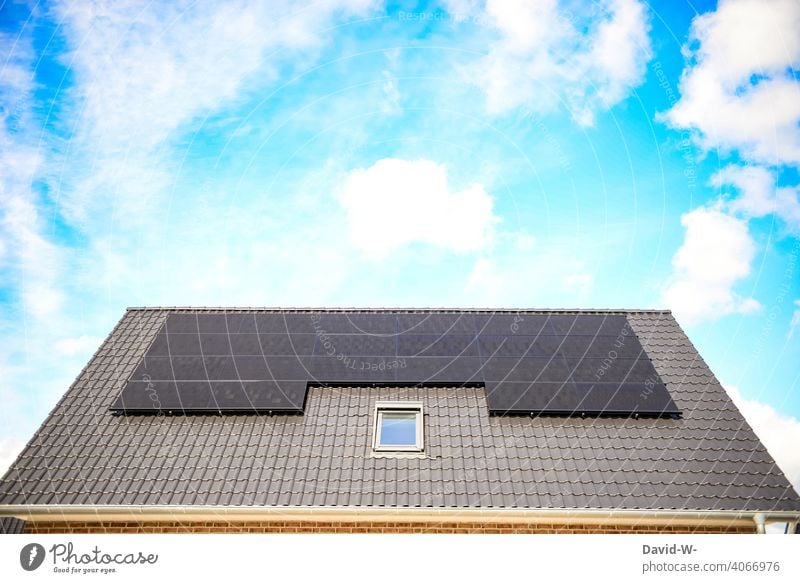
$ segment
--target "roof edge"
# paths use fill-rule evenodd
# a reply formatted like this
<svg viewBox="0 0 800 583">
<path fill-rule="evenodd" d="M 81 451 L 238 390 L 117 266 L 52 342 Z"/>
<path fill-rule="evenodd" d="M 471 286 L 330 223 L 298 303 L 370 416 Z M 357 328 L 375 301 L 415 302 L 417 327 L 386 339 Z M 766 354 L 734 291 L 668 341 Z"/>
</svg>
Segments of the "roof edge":
<svg viewBox="0 0 800 583">
<path fill-rule="evenodd" d="M 579 308 L 474 308 L 442 307 L 438 308 L 392 307 L 371 308 L 367 307 L 269 307 L 245 306 L 128 306 L 125 311 L 181 311 L 204 312 L 250 312 L 302 313 L 306 312 L 329 313 L 345 313 L 349 312 L 374 313 L 477 313 L 485 314 L 504 313 L 553 314 L 572 314 L 576 313 L 589 314 L 651 314 L 672 315 L 671 309 L 645 308 L 615 309 Z"/>
<path fill-rule="evenodd" d="M 422 522 L 438 521 L 457 522 L 515 523 L 534 523 L 649 524 L 713 525 L 758 524 L 775 521 L 800 522 L 800 511 L 761 511 L 683 510 L 643 510 L 588 508 L 584 509 L 528 508 L 392 508 L 362 507 L 288 507 L 196 506 L 38 505 L 0 505 L 0 516 L 11 516 L 31 522 L 64 521 L 185 521 L 189 520 L 246 522 L 251 520 L 363 522 L 387 521 Z"/>
</svg>

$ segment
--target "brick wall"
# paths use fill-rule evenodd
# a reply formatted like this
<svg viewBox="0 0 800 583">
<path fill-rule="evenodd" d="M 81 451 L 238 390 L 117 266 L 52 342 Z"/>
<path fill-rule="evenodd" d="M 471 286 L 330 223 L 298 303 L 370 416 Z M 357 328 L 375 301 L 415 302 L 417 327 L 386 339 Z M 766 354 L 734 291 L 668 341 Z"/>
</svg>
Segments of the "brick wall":
<svg viewBox="0 0 800 583">
<path fill-rule="evenodd" d="M 595 534 L 608 533 L 626 534 L 649 533 L 755 533 L 755 526 L 694 526 L 678 525 L 662 526 L 630 525 L 496 524 L 472 523 L 426 523 L 392 522 L 349 523 L 345 522 L 257 522 L 239 523 L 217 522 L 168 522 L 150 523 L 128 522 L 28 522 L 24 531 L 29 534 L 70 533 L 429 533 L 532 534 L 583 533 Z"/>
</svg>

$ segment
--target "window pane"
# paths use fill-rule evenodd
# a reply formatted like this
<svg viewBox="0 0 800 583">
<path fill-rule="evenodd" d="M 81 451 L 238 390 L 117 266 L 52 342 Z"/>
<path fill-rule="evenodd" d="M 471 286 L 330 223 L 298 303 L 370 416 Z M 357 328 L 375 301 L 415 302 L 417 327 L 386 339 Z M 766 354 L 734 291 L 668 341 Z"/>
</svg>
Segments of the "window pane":
<svg viewBox="0 0 800 583">
<path fill-rule="evenodd" d="M 382 412 L 380 416 L 381 427 L 380 438 L 382 446 L 392 445 L 405 446 L 415 446 L 417 433 L 416 428 L 417 413 L 413 412 Z"/>
</svg>

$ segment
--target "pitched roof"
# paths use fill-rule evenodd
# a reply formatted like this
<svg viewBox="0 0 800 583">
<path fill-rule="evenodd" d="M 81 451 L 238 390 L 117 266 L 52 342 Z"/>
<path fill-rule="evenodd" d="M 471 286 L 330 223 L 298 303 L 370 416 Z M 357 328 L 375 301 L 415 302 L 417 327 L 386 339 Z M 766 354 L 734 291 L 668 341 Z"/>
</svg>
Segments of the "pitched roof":
<svg viewBox="0 0 800 583">
<path fill-rule="evenodd" d="M 25 521 L 21 520 L 11 517 L 7 518 L 0 518 L 0 534 L 24 534 Z"/>
<path fill-rule="evenodd" d="M 485 390 L 478 386 L 394 387 L 311 387 L 303 415 L 114 416 L 108 412 L 173 308 L 129 310 L 0 482 L 0 512 L 3 505 L 148 505 L 259 506 L 570 508 L 800 511 L 800 499 L 671 315 L 662 311 L 558 311 L 562 313 L 611 313 L 625 315 L 682 414 L 682 418 L 604 418 L 489 416 Z M 370 456 L 371 411 L 375 399 L 422 399 L 426 412 L 426 456 L 421 459 L 385 459 Z M 555 312 L 524 311 L 526 315 Z"/>
</svg>

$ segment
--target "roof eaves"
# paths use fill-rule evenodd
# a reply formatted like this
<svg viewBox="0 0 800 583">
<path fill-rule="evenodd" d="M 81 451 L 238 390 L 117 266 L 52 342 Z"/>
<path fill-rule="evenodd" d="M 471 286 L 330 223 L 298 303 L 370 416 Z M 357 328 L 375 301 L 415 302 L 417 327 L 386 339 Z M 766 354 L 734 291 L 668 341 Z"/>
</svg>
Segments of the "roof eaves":
<svg viewBox="0 0 800 583">
<path fill-rule="evenodd" d="M 306 507 L 284 506 L 251 507 L 237 506 L 168 506 L 38 505 L 0 505 L 0 516 L 11 516 L 33 522 L 38 521 L 136 520 L 145 521 L 182 520 L 213 520 L 240 521 L 257 520 L 304 521 L 312 520 L 364 522 L 401 520 L 423 522 L 428 521 L 518 523 L 554 522 L 565 523 L 623 524 L 632 522 L 655 524 L 675 523 L 686 524 L 714 524 L 751 523 L 762 524 L 775 521 L 800 522 L 800 511 L 747 511 L 652 509 L 552 508 L 474 508 L 452 507 L 427 508 L 391 507 L 330 507 L 322 506 Z"/>
</svg>

